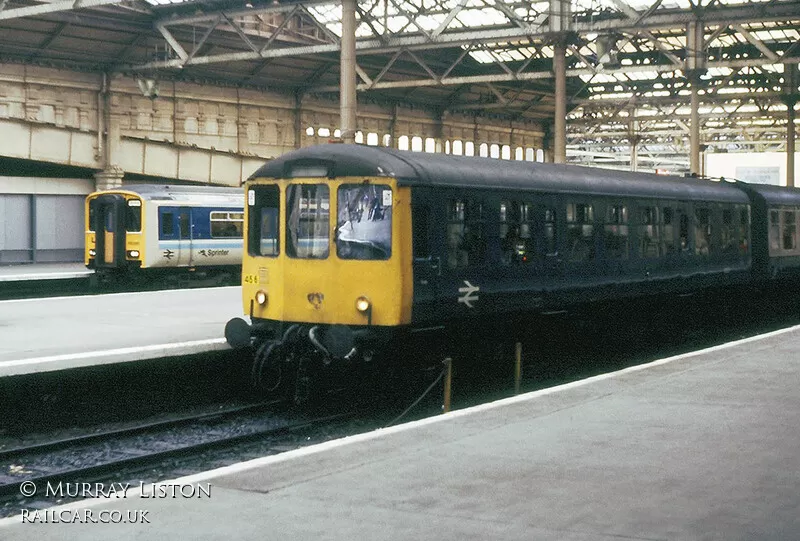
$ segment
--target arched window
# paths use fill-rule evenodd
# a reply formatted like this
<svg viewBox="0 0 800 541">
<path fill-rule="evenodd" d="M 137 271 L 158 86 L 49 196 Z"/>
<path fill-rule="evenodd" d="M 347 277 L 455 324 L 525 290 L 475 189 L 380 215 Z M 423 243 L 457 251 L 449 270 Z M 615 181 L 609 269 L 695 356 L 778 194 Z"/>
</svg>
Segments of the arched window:
<svg viewBox="0 0 800 541">
<path fill-rule="evenodd" d="M 409 150 L 409 137 L 404 135 L 398 138 L 398 149 L 403 150 Z"/>
<path fill-rule="evenodd" d="M 466 142 L 465 145 L 465 155 L 468 156 L 474 156 L 475 154 L 475 147 L 473 142 Z"/>
<path fill-rule="evenodd" d="M 463 145 L 462 141 L 458 140 L 454 140 L 456 141 L 453 141 L 452 149 L 452 153 L 455 155 L 463 155 Z"/>
</svg>

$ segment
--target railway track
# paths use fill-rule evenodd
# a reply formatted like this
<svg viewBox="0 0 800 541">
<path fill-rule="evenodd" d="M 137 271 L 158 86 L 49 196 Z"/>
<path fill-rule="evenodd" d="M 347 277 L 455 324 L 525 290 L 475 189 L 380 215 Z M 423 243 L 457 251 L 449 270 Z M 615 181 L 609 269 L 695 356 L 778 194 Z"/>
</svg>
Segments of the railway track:
<svg viewBox="0 0 800 541">
<path fill-rule="evenodd" d="M 55 482 L 101 482 L 123 472 L 129 473 L 146 468 L 158 468 L 159 464 L 176 457 L 186 460 L 210 450 L 229 448 L 245 442 L 274 440 L 273 445 L 283 445 L 291 433 L 298 430 L 342 421 L 355 415 L 354 411 L 330 414 L 317 417 L 292 417 L 268 412 L 277 402 L 265 402 L 216 412 L 153 423 L 95 434 L 84 435 L 0 451 L 0 498 L 6 499 L 19 496 L 21 486 L 25 483 L 40 486 Z"/>
</svg>

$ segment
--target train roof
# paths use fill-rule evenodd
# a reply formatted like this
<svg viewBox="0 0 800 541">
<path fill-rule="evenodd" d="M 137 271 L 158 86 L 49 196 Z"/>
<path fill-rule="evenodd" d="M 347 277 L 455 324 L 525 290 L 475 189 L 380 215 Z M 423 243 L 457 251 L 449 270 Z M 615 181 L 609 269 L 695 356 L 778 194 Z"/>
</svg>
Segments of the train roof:
<svg viewBox="0 0 800 541">
<path fill-rule="evenodd" d="M 792 187 L 788 188 L 773 185 L 742 183 L 744 189 L 751 191 L 761 196 L 769 206 L 782 205 L 787 205 L 796 206 L 800 205 L 800 189 Z"/>
<path fill-rule="evenodd" d="M 198 202 L 235 202 L 244 205 L 244 193 L 242 188 L 210 185 L 197 186 L 183 185 L 149 184 L 131 184 L 108 190 L 94 193 L 119 193 L 126 192 L 138 194 L 144 201 Z"/>
<path fill-rule="evenodd" d="M 458 188 L 475 188 L 516 190 L 620 196 L 651 197 L 670 199 L 710 200 L 728 202 L 748 202 L 745 194 L 731 183 L 710 181 L 701 179 L 602 169 L 568 165 L 403 151 L 381 147 L 358 145 L 328 144 L 309 147 L 290 152 L 267 163 L 255 172 L 250 178 L 285 178 L 307 176 L 348 177 L 371 176 L 396 178 L 401 186 L 444 186 Z"/>
</svg>

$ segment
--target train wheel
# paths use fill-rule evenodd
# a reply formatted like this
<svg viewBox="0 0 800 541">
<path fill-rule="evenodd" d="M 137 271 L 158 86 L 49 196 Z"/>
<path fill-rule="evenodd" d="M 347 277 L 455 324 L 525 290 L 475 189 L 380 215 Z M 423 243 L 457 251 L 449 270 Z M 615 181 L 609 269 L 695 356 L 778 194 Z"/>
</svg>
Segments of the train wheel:
<svg viewBox="0 0 800 541">
<path fill-rule="evenodd" d="M 278 342 L 270 341 L 261 345 L 256 352 L 251 374 L 253 388 L 258 392 L 273 397 L 278 397 L 284 392 L 287 385 L 283 356 L 283 349 Z"/>
</svg>

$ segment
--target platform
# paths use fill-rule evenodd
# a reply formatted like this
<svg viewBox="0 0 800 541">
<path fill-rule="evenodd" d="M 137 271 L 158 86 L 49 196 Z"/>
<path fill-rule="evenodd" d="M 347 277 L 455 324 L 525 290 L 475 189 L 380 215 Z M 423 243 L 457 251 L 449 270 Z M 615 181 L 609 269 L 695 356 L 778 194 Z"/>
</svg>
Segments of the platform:
<svg viewBox="0 0 800 541">
<path fill-rule="evenodd" d="M 0 538 L 8 541 L 57 537 L 64 540 L 198 539 L 397 540 L 441 539 L 566 540 L 784 540 L 800 538 L 800 394 L 797 389 L 800 381 L 800 326 L 766 335 L 420 421 L 239 464 L 173 481 L 175 487 L 207 487 L 210 498 L 154 498 L 153 487 L 131 488 L 124 498 L 99 498 L 59 507 L 49 515 L 65 522 L 80 513 L 109 513 L 124 510 L 146 510 L 146 524 L 30 524 L 17 515 L 0 521 Z"/>
<path fill-rule="evenodd" d="M 4 282 L 71 279 L 88 277 L 95 272 L 89 269 L 82 263 L 37 263 L 35 264 L 30 264 L 8 265 L 0 266 L 0 282 Z"/>
<path fill-rule="evenodd" d="M 160 291 L 0 301 L 0 377 L 74 368 L 86 366 L 208 352 L 228 348 L 223 337 L 225 324 L 230 318 L 242 316 L 240 286 L 216 288 Z"/>
</svg>

